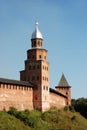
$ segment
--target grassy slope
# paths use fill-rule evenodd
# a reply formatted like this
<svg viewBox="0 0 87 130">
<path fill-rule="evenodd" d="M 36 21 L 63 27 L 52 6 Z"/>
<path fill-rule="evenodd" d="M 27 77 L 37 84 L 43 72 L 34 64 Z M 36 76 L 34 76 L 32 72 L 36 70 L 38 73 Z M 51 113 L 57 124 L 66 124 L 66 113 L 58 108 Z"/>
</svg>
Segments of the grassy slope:
<svg viewBox="0 0 87 130">
<path fill-rule="evenodd" d="M 29 116 L 30 116 L 33 121 L 34 125 L 33 124 L 34 128 L 31 128 L 23 124 L 24 123 L 14 117 L 4 112 L 0 112 L 0 130 L 87 130 L 87 120 L 80 115 L 79 113 L 67 111 L 54 109 L 52 109 L 48 111 L 43 113 L 36 111 L 35 110 L 30 112 Z"/>
<path fill-rule="evenodd" d="M 5 112 L 1 111 L 0 112 L 0 130 L 31 130 L 31 128 L 29 128 L 29 127 L 24 125 L 24 123 L 12 116 Z"/>
</svg>

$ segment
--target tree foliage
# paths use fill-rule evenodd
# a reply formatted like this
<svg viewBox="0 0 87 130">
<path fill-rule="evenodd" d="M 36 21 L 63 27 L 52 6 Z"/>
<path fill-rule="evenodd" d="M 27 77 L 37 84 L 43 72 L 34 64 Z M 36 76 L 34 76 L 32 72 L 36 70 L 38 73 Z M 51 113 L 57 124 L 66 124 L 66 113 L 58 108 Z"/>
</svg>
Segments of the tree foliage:
<svg viewBox="0 0 87 130">
<path fill-rule="evenodd" d="M 87 118 L 87 98 L 80 98 L 76 100 L 74 99 L 72 99 L 72 105 L 77 112 L 81 112 L 79 113 L 86 118 Z"/>
</svg>

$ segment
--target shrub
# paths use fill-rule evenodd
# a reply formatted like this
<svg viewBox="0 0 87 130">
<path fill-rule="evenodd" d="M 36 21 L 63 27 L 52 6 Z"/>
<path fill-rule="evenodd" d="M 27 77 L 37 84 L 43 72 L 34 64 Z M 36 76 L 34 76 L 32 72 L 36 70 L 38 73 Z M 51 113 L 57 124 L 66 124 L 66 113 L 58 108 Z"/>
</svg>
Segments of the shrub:
<svg viewBox="0 0 87 130">
<path fill-rule="evenodd" d="M 69 110 L 72 112 L 75 112 L 75 110 L 73 106 L 69 106 Z"/>
<path fill-rule="evenodd" d="M 69 109 L 68 105 L 67 107 L 66 105 L 64 108 L 64 111 L 68 111 Z"/>
<path fill-rule="evenodd" d="M 16 108 L 12 107 L 11 106 L 8 112 L 10 114 L 14 116 L 16 116 L 18 112 Z"/>
</svg>

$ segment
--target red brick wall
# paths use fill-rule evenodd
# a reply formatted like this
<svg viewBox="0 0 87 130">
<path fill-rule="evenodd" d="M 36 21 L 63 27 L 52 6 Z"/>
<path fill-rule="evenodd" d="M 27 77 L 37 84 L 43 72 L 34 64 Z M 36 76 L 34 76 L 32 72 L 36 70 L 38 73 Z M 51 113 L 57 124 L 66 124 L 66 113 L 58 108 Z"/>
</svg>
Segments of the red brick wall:
<svg viewBox="0 0 87 130">
<path fill-rule="evenodd" d="M 66 103 L 67 106 L 71 106 L 71 88 L 69 87 L 59 87 L 55 89 L 57 90 L 57 91 L 67 96 Z"/>
<path fill-rule="evenodd" d="M 54 106 L 58 108 L 63 108 L 66 104 L 65 98 L 54 93 L 50 92 L 50 107 L 54 107 Z"/>
<path fill-rule="evenodd" d="M 4 110 L 2 109 L 8 110 L 10 106 L 13 106 L 19 110 L 30 109 L 30 110 L 33 109 L 33 91 L 31 87 L 27 87 L 14 85 L 0 84 L 0 110 Z"/>
</svg>

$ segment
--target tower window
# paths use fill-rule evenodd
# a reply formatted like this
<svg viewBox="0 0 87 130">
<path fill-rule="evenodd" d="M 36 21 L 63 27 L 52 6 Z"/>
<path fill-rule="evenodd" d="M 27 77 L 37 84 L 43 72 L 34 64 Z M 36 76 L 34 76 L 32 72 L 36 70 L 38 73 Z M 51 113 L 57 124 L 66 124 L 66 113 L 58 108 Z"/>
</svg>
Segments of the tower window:
<svg viewBox="0 0 87 130">
<path fill-rule="evenodd" d="M 40 54 L 39 56 L 40 60 L 42 57 Z"/>
<path fill-rule="evenodd" d="M 37 76 L 37 80 L 39 80 L 39 76 Z"/>
<path fill-rule="evenodd" d="M 42 47 L 42 43 L 41 41 L 41 45 Z"/>
<path fill-rule="evenodd" d="M 34 71 L 35 69 L 35 64 L 33 67 Z"/>
<path fill-rule="evenodd" d="M 43 86 L 43 90 L 45 90 L 45 86 Z"/>
<path fill-rule="evenodd" d="M 32 81 L 35 80 L 35 76 L 32 76 Z"/>
<path fill-rule="evenodd" d="M 35 55 L 32 55 L 32 58 L 35 59 Z"/>
<path fill-rule="evenodd" d="M 68 95 L 68 92 L 66 92 L 66 95 Z"/>
<path fill-rule="evenodd" d="M 36 45 L 36 41 L 33 41 L 32 46 L 33 47 L 37 46 Z"/>
<path fill-rule="evenodd" d="M 40 41 L 38 41 L 38 46 L 40 46 Z"/>
<path fill-rule="evenodd" d="M 43 68 L 44 70 L 44 65 Z"/>
<path fill-rule="evenodd" d="M 31 66 L 29 66 L 29 70 L 31 70 Z"/>
<path fill-rule="evenodd" d="M 37 69 L 39 69 L 39 65 L 37 65 Z"/>
<path fill-rule="evenodd" d="M 36 46 L 36 42 L 34 40 L 32 43 L 32 47 L 35 47 Z"/>
</svg>

